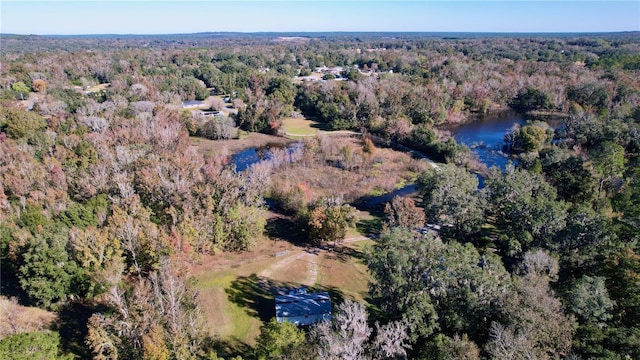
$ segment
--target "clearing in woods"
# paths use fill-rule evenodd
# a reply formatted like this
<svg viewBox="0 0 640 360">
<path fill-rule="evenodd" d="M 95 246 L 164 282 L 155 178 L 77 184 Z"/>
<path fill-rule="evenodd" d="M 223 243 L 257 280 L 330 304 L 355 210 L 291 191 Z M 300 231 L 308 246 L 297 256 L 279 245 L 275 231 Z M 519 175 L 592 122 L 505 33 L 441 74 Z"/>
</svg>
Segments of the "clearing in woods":
<svg viewBox="0 0 640 360">
<path fill-rule="evenodd" d="M 311 291 L 318 290 L 328 291 L 334 300 L 346 297 L 362 301 L 367 295 L 369 277 L 366 267 L 362 260 L 364 247 L 373 242 L 361 236 L 344 243 L 343 247 L 336 251 L 328 247 L 320 248 L 297 246 L 285 241 L 262 240 L 256 249 L 248 253 L 236 254 L 226 253 L 203 257 L 201 264 L 195 267 L 192 272 L 197 281 L 199 297 L 211 335 L 215 335 L 228 342 L 239 342 L 243 344 L 253 344 L 263 321 L 269 321 L 275 314 L 273 295 L 279 291 L 304 286 L 308 287 Z"/>
</svg>

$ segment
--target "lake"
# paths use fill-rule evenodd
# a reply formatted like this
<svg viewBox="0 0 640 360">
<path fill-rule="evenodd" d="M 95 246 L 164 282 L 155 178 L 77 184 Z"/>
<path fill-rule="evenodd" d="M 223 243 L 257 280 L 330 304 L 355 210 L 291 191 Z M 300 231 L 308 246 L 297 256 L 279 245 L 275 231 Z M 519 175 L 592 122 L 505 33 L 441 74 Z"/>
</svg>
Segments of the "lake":
<svg viewBox="0 0 640 360">
<path fill-rule="evenodd" d="M 490 167 L 497 166 L 504 170 L 509 159 L 507 154 L 503 154 L 504 136 L 511 127 L 516 123 L 522 125 L 526 123 L 525 119 L 520 115 L 511 113 L 503 116 L 488 118 L 484 120 L 478 120 L 468 124 L 452 129 L 452 134 L 458 143 L 462 143 L 468 146 L 471 150 L 477 154 L 480 161 Z"/>
</svg>

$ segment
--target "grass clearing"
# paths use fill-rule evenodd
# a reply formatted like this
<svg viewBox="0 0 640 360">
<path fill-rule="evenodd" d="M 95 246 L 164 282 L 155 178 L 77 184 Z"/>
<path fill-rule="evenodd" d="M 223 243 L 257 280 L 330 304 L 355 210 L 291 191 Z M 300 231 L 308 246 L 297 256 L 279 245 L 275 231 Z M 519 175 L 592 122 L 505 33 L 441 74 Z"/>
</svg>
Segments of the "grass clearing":
<svg viewBox="0 0 640 360">
<path fill-rule="evenodd" d="M 362 260 L 362 247 L 371 241 L 365 240 L 347 244 L 341 249 L 334 251 L 296 247 L 283 241 L 271 242 L 279 252 L 260 256 L 257 260 L 245 259 L 246 263 L 238 264 L 239 258 L 247 255 L 223 254 L 210 257 L 194 270 L 194 275 L 209 333 L 218 337 L 223 341 L 247 345 L 253 345 L 263 322 L 271 319 L 274 315 L 273 295 L 282 288 L 292 288 L 304 285 L 313 290 L 330 291 L 333 299 L 338 301 L 345 297 L 353 298 L 360 301 L 366 298 L 369 278 L 366 266 Z M 223 268 L 219 268 L 220 264 L 210 264 L 219 260 L 226 263 Z M 262 243 L 263 248 L 269 244 Z"/>
<path fill-rule="evenodd" d="M 289 136 L 307 136 L 316 135 L 320 131 L 329 131 L 330 129 L 325 125 L 309 119 L 303 118 L 294 118 L 290 117 L 283 120 L 283 126 L 285 133 Z"/>
<path fill-rule="evenodd" d="M 221 140 L 211 140 L 204 138 L 193 136 L 189 138 L 192 146 L 197 147 L 205 156 L 227 156 L 246 149 L 254 147 L 258 148 L 275 144 L 282 145 L 286 145 L 292 142 L 292 140 L 286 138 L 258 133 L 248 133 L 239 139 Z"/>
</svg>

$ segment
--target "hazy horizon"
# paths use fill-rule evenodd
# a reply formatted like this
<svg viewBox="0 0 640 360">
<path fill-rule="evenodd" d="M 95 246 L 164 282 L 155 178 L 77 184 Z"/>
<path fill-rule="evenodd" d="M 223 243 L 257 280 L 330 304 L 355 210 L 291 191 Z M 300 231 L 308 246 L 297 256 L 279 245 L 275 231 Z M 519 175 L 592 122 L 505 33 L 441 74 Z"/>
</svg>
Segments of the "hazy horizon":
<svg viewBox="0 0 640 360">
<path fill-rule="evenodd" d="M 165 35 L 207 33 L 303 33 L 326 32 L 409 32 L 432 33 L 598 33 L 640 31 L 640 1 L 402 1 L 317 1 L 310 1 L 135 1 L 2 1 L 0 9 L 0 33 L 26 35 Z"/>
</svg>

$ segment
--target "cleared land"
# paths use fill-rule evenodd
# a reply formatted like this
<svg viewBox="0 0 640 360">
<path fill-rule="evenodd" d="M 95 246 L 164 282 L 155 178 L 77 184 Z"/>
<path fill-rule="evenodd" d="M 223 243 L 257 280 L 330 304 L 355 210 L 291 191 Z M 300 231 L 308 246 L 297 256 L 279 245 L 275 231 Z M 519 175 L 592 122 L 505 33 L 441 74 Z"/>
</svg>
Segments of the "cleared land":
<svg viewBox="0 0 640 360">
<path fill-rule="evenodd" d="M 305 118 L 296 118 L 291 117 L 283 119 L 283 127 L 284 133 L 288 136 L 297 137 L 295 136 L 304 137 L 317 135 L 320 131 L 324 131 L 328 130 L 325 125 L 309 119 Z"/>
<path fill-rule="evenodd" d="M 275 314 L 273 295 L 280 291 L 305 285 L 312 290 L 321 290 L 330 292 L 334 300 L 346 297 L 363 300 L 367 293 L 369 277 L 366 267 L 362 261 L 362 248 L 371 240 L 362 240 L 346 244 L 340 253 L 324 249 L 299 247 L 283 241 L 266 241 L 261 243 L 260 248 L 245 254 L 223 254 L 204 257 L 201 265 L 193 268 L 193 274 L 196 279 L 201 301 L 208 324 L 217 324 L 208 328 L 209 332 L 227 342 L 243 344 L 253 344 L 263 321 L 269 321 Z"/>
<path fill-rule="evenodd" d="M 227 156 L 246 149 L 254 147 L 258 148 L 272 144 L 285 145 L 293 142 L 291 139 L 258 133 L 242 133 L 240 139 L 222 140 L 213 140 L 197 137 L 190 137 L 191 144 L 199 149 L 204 155 L 211 156 Z"/>
<path fill-rule="evenodd" d="M 274 294 L 285 289 L 307 286 L 310 290 L 328 291 L 335 302 L 349 297 L 361 301 L 367 299 L 369 276 L 367 268 L 363 261 L 365 247 L 374 243 L 368 237 L 380 230 L 380 218 L 360 209 L 358 227 L 349 230 L 342 245 L 336 250 L 331 245 L 324 247 L 305 247 L 298 226 L 290 216 L 273 212 L 269 213 L 265 238 L 259 239 L 253 251 L 241 253 L 224 253 L 202 257 L 201 261 L 190 273 L 195 277 L 210 333 L 231 349 L 226 354 L 240 353 L 233 351 L 254 343 L 262 323 L 275 317 Z M 413 180 L 418 173 L 429 166 L 427 162 L 414 158 L 409 154 L 380 147 L 368 153 L 364 153 L 362 141 L 359 137 L 337 134 L 333 136 L 322 136 L 318 139 L 307 138 L 303 159 L 280 169 L 273 174 L 271 183 L 286 191 L 290 187 L 304 186 L 308 191 L 308 202 L 321 197 L 343 195 L 347 202 L 393 190 Z M 287 143 L 290 139 L 259 134 L 251 134 L 238 140 L 212 141 L 193 137 L 191 143 L 206 154 L 230 154 L 251 147 L 257 147 L 276 142 Z M 300 133 L 317 131 L 316 124 L 307 119 L 287 119 L 285 127 L 296 129 Z"/>
</svg>

